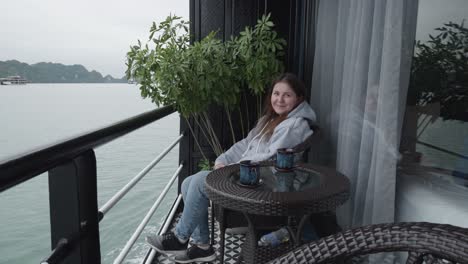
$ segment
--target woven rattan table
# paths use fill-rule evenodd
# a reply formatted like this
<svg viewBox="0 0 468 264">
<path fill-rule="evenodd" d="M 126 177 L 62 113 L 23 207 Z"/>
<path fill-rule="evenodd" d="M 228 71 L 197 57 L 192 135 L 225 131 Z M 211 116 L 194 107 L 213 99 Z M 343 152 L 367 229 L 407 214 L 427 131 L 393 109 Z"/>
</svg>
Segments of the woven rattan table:
<svg viewBox="0 0 468 264">
<path fill-rule="evenodd" d="M 274 258 L 284 250 L 288 250 L 300 244 L 300 236 L 304 225 L 308 220 L 311 214 L 334 210 L 349 198 L 350 183 L 346 177 L 333 169 L 321 166 L 308 164 L 300 164 L 296 167 L 292 176 L 276 170 L 271 163 L 263 163 L 261 170 L 261 183 L 257 186 L 244 186 L 239 183 L 239 165 L 235 164 L 215 170 L 208 175 L 206 181 L 206 191 L 209 198 L 214 203 L 219 206 L 244 213 L 249 225 L 249 230 L 242 252 L 245 263 L 263 263 Z M 282 248 L 273 248 L 262 246 L 257 246 L 258 234 L 252 220 L 255 215 L 272 216 L 294 216 L 301 219 L 295 235 L 292 242 Z"/>
</svg>

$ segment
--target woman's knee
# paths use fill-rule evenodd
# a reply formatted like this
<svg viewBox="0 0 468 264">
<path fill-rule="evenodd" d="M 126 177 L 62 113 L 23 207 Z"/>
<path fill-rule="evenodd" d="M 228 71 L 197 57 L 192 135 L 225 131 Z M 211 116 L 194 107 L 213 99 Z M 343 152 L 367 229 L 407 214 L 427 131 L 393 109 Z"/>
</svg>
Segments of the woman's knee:
<svg viewBox="0 0 468 264">
<path fill-rule="evenodd" d="M 204 189 L 205 181 L 205 180 L 207 176 L 210 172 L 211 171 L 201 171 L 191 176 L 193 177 L 191 186 L 192 185 L 194 185 L 195 186 L 190 188 L 193 188 L 195 187 L 201 190 L 202 189 Z"/>
<path fill-rule="evenodd" d="M 199 190 L 205 189 L 204 188 L 204 187 L 206 176 L 211 172 L 209 171 L 201 171 L 188 177 L 182 182 L 181 190 L 183 196 L 186 196 L 188 190 L 195 188 Z"/>
<path fill-rule="evenodd" d="M 185 178 L 182 183 L 181 188 L 181 192 L 183 197 L 186 197 L 187 193 L 188 189 L 189 190 L 192 179 L 192 176 L 188 176 L 190 177 Z"/>
</svg>

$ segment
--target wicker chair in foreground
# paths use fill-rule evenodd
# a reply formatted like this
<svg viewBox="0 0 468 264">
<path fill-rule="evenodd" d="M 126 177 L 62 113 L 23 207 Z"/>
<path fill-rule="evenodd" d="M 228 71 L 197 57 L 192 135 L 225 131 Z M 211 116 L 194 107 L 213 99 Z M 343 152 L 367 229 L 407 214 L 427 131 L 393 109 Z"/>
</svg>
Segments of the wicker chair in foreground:
<svg viewBox="0 0 468 264">
<path fill-rule="evenodd" d="M 363 255 L 381 252 L 409 252 L 406 264 L 435 263 L 468 263 L 468 229 L 449 225 L 420 222 L 407 223 L 378 224 L 352 229 L 326 237 L 316 241 L 297 248 L 282 256 L 275 259 L 268 263 L 332 263 L 350 259 L 355 256 Z"/>
</svg>

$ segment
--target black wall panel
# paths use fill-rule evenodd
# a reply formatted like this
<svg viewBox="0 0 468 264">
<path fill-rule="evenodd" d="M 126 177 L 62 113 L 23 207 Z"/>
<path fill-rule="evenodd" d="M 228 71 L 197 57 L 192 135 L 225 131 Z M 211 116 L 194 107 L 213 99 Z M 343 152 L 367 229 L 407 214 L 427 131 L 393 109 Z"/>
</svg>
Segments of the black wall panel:
<svg viewBox="0 0 468 264">
<path fill-rule="evenodd" d="M 190 0 L 190 7 L 191 33 L 194 41 L 198 41 L 215 29 L 219 32 L 218 37 L 225 40 L 229 39 L 232 34 L 236 35 L 247 26 L 254 26 L 258 18 L 265 13 L 271 13 L 273 21 L 279 34 L 287 41 L 288 45 L 286 51 L 285 61 L 286 71 L 294 72 L 305 81 L 306 87 L 310 87 L 312 75 L 314 47 L 314 28 L 316 17 L 316 1 L 311 0 Z M 180 142 L 180 161 L 185 163 L 185 167 L 181 174 L 179 186 L 184 178 L 198 171 L 198 162 L 203 158 L 191 135 L 185 120 L 181 119 L 181 131 L 187 131 L 187 136 Z M 209 114 L 224 149 L 229 148 L 233 142 L 224 110 L 213 106 Z M 249 125 L 251 129 L 257 118 L 255 114 L 255 98 L 247 98 L 241 102 L 241 109 L 249 109 Z M 204 140 L 199 130 L 194 131 L 201 144 L 205 154 L 212 160 L 216 157 Z M 240 120 L 238 114 L 232 116 L 235 128 L 236 140 L 243 138 L 240 127 Z M 195 121 L 190 119 L 190 123 L 195 129 Z"/>
</svg>

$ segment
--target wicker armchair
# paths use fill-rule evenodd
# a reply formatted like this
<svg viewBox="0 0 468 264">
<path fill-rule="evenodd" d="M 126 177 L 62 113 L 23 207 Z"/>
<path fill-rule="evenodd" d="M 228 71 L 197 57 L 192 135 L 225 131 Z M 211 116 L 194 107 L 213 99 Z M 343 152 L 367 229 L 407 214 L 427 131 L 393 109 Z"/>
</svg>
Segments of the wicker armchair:
<svg viewBox="0 0 468 264">
<path fill-rule="evenodd" d="M 367 226 L 349 230 L 329 236 L 297 248 L 284 255 L 273 260 L 269 263 L 273 264 L 286 263 L 332 263 L 345 261 L 357 256 L 381 252 L 409 252 L 406 264 L 435 263 L 468 263 L 468 229 L 449 225 L 420 222 L 414 222 L 412 223 L 403 223 L 381 224 Z"/>
</svg>

